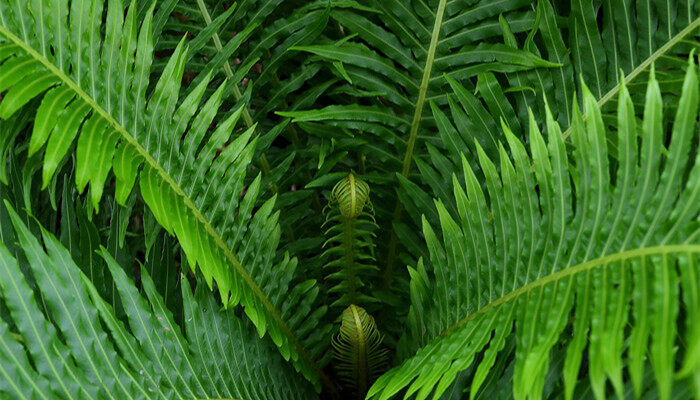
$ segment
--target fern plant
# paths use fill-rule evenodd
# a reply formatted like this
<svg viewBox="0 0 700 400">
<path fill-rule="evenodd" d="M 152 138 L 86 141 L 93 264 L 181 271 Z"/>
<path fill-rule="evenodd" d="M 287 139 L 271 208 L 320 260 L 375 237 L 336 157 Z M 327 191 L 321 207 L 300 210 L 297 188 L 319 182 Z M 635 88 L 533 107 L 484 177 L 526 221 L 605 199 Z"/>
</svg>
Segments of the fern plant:
<svg viewBox="0 0 700 400">
<path fill-rule="evenodd" d="M 81 192 L 89 181 L 91 198 L 95 205 L 99 204 L 106 175 L 112 168 L 116 181 L 115 195 L 117 201 L 124 204 L 139 174 L 140 195 L 161 226 L 177 236 L 187 262 L 198 267 L 210 288 L 215 282 L 222 301 L 228 308 L 241 302 L 261 335 L 268 331 L 284 356 L 318 386 L 321 369 L 306 346 L 321 352 L 327 331 L 313 331 L 302 323 L 304 316 L 323 314 L 324 308 L 313 308 L 312 304 L 318 292 L 313 281 L 292 282 L 297 260 L 275 255 L 279 235 L 273 197 L 253 212 L 260 187 L 260 175 L 245 186 L 245 169 L 252 157 L 256 140 L 251 138 L 254 129 L 231 135 L 243 108 L 233 110 L 209 133 L 227 83 L 223 82 L 206 102 L 200 101 L 210 79 L 206 76 L 195 89 L 178 102 L 178 93 L 187 52 L 184 40 L 177 47 L 146 100 L 153 49 L 152 26 L 153 4 L 139 28 L 135 1 L 126 9 L 119 0 L 108 2 L 104 39 L 99 24 L 103 2 L 72 3 L 68 14 L 68 1 L 39 2 L 30 8 L 25 2 L 13 7 L 3 3 L 2 18 L 4 84 L 11 89 L 3 97 L 3 116 L 8 117 L 24 104 L 46 92 L 36 110 L 28 153 L 28 158 L 45 145 L 41 185 L 46 188 L 78 133 L 75 155 L 76 185 Z M 278 288 L 291 289 L 284 298 Z M 311 339 L 310 347 L 301 343 L 306 339 Z M 259 240 L 265 232 L 267 241 Z"/>
<path fill-rule="evenodd" d="M 692 0 L 385 0 L 0 0 L 0 399 L 446 399 L 700 399 L 700 146 L 698 62 L 700 3 Z"/>
</svg>

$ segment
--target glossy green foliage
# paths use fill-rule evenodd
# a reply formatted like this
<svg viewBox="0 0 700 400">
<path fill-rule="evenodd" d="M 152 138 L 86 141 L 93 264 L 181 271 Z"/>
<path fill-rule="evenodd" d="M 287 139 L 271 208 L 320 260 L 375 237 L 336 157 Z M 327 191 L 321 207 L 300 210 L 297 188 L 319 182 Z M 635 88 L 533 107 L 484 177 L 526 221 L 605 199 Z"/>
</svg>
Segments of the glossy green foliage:
<svg viewBox="0 0 700 400">
<path fill-rule="evenodd" d="M 356 104 L 354 96 L 345 96 L 349 101 L 319 109 L 281 114 L 294 117 L 294 122 L 321 121 L 340 128 L 350 128 L 349 133 L 358 130 L 377 137 L 365 152 L 380 161 L 380 170 L 406 174 L 416 139 L 424 119 L 429 119 L 429 114 L 424 109 L 428 101 L 447 104 L 447 93 L 443 89 L 446 74 L 459 79 L 466 79 L 486 71 L 516 71 L 542 67 L 556 67 L 556 63 L 549 62 L 527 51 L 513 48 L 488 40 L 498 34 L 487 25 L 500 14 L 506 13 L 524 29 L 532 19 L 532 14 L 527 12 L 529 1 L 476 2 L 472 1 L 440 1 L 428 3 L 423 1 L 408 5 L 403 0 L 367 1 L 371 9 L 364 11 L 337 9 L 331 12 L 331 19 L 357 37 L 329 44 L 298 47 L 296 49 L 317 55 L 328 62 L 328 68 L 336 69 L 342 84 L 350 83 L 355 88 L 380 94 L 371 104 Z"/>
<path fill-rule="evenodd" d="M 430 104 L 437 129 L 426 130 L 424 136 L 439 134 L 440 140 L 427 140 L 424 147 L 427 151 L 421 159 L 416 159 L 421 181 L 442 199 L 450 212 L 457 211 L 445 188 L 451 185 L 453 173 L 463 181 L 460 153 L 465 153 L 472 167 L 476 167 L 478 157 L 475 152 L 467 150 L 475 138 L 498 167 L 498 142 L 507 140 L 502 136 L 501 119 L 517 137 L 525 137 L 530 111 L 539 125 L 547 121 L 542 95 L 547 95 L 550 112 L 559 123 L 565 138 L 571 136 L 572 100 L 576 94 L 582 95 L 581 78 L 587 83 L 603 114 L 606 125 L 615 120 L 617 99 L 623 79 L 635 104 L 643 104 L 650 65 L 655 64 L 662 95 L 673 96 L 680 92 L 683 81 L 683 66 L 690 50 L 698 47 L 694 34 L 700 26 L 700 4 L 696 1 L 585 1 L 567 1 L 539 0 L 523 6 L 532 12 L 526 36 L 522 34 L 522 27 L 504 14 L 495 16 L 492 22 L 501 42 L 511 49 L 523 49 L 562 66 L 550 68 L 535 68 L 523 71 L 498 73 L 491 71 L 481 72 L 468 82 L 454 76 L 446 77 L 449 86 L 447 107 L 436 100 Z M 424 202 L 432 197 L 414 181 L 400 180 L 401 188 L 399 194 L 407 208 L 421 207 L 431 223 L 438 223 L 437 213 L 426 210 L 419 201 Z M 608 138 L 610 153 L 615 157 L 618 150 L 615 138 Z M 417 215 L 412 212 L 414 223 L 421 225 Z M 423 256 L 409 249 L 414 258 Z"/>
<path fill-rule="evenodd" d="M 381 289 L 376 295 L 392 307 L 389 335 L 397 339 L 402 333 L 411 278 L 404 267 L 428 255 L 421 229 L 423 214 L 432 225 L 440 221 L 431 199 L 438 196 L 452 214 L 458 212 L 450 191 L 453 173 L 462 181 L 461 153 L 474 168 L 478 165 L 478 154 L 469 150 L 475 138 L 498 167 L 498 141 L 505 142 L 500 120 L 504 120 L 516 137 L 525 138 L 530 109 L 539 125 L 546 122 L 542 96 L 547 94 L 552 115 L 559 122 L 565 137 L 570 136 L 571 101 L 575 93 L 581 94 L 580 77 L 590 83 L 591 91 L 601 106 L 606 124 L 613 122 L 621 70 L 635 104 L 644 102 L 644 83 L 651 64 L 656 63 L 663 95 L 672 97 L 681 90 L 683 62 L 690 50 L 698 47 L 695 33 L 700 25 L 700 7 L 697 1 L 589 1 L 517 1 L 467 0 L 461 1 L 365 1 L 332 8 L 328 32 L 316 44 L 296 47 L 310 54 L 322 68 L 317 76 L 330 76 L 323 101 L 301 110 L 278 112 L 307 134 L 306 151 L 297 154 L 293 164 L 313 172 L 310 190 L 341 177 L 349 170 L 359 171 L 372 187 L 378 233 L 376 256 L 381 273 L 374 285 Z M 308 218 L 314 218 L 311 198 L 305 196 L 306 208 L 293 203 L 289 210 L 306 210 Z M 608 142 L 613 158 L 618 151 L 613 140 Z"/>
<path fill-rule="evenodd" d="M 109 170 L 116 176 L 115 196 L 118 202 L 125 203 L 138 175 L 141 196 L 161 226 L 176 236 L 192 268 L 198 267 L 210 287 L 216 286 L 225 305 L 229 307 L 241 303 L 260 334 L 269 333 L 285 358 L 291 358 L 300 371 L 318 386 L 320 371 L 314 360 L 328 331 L 313 331 L 302 319 L 323 314 L 324 308 L 311 309 L 318 290 L 313 281 L 292 282 L 297 260 L 275 255 L 280 233 L 272 197 L 253 213 L 261 182 L 260 176 L 246 184 L 244 179 L 255 148 L 253 128 L 234 134 L 234 129 L 243 109 L 230 110 L 214 123 L 228 84 L 224 81 L 206 101 L 201 100 L 212 74 L 202 75 L 200 83 L 178 102 L 178 95 L 188 51 L 185 39 L 181 40 L 151 90 L 147 90 L 153 56 L 153 7 L 146 12 L 143 22 L 137 19 L 136 2 L 125 9 L 120 1 L 71 1 L 42 1 L 31 2 L 31 13 L 26 3 L 0 2 L 0 60 L 0 89 L 5 92 L 0 108 L 0 117 L 9 119 L 23 104 L 40 97 L 29 147 L 29 156 L 43 150 L 43 187 L 47 186 L 75 139 L 76 185 L 81 192 L 89 181 L 92 203 L 97 210 Z M 107 13 L 104 33 L 100 28 L 98 15 Z M 279 288 L 290 289 L 284 297 Z"/>
<path fill-rule="evenodd" d="M 268 123 L 264 116 L 272 110 L 296 106 L 287 102 L 287 96 L 297 90 L 317 73 L 320 68 L 301 65 L 293 65 L 287 61 L 298 53 L 289 49 L 294 46 L 309 44 L 321 34 L 328 20 L 328 7 L 324 4 L 310 5 L 302 9 L 278 0 L 228 2 L 207 0 L 164 1 L 171 9 L 170 15 L 162 19 L 162 29 L 164 33 L 154 48 L 158 51 L 174 50 L 181 38 L 171 32 L 187 32 L 194 38 L 190 46 L 191 53 L 187 61 L 187 70 L 198 76 L 206 76 L 208 72 L 213 72 L 215 83 L 225 79 L 236 82 L 246 79 L 245 87 L 231 86 L 224 94 L 224 98 L 232 97 L 237 101 L 246 94 L 241 92 L 251 91 L 259 95 L 246 100 L 251 104 L 251 120 Z M 166 64 L 161 61 L 155 64 L 155 68 L 160 69 Z M 192 84 L 198 83 L 202 77 L 194 77 Z"/>
<path fill-rule="evenodd" d="M 42 241 L 33 235 L 15 212 L 7 206 L 15 231 L 3 231 L 3 235 L 15 235 L 29 269 L 23 272 L 17 260 L 4 245 L 0 245 L 0 298 L 9 311 L 8 320 L 0 320 L 0 397 L 17 399 L 212 399 L 231 398 L 262 399 L 277 398 L 307 400 L 314 397 L 313 387 L 299 376 L 271 343 L 259 339 L 254 326 L 231 310 L 222 310 L 203 281 L 194 292 L 187 279 L 182 276 L 181 283 L 185 322 L 181 327 L 176 324 L 144 267 L 141 271 L 141 282 L 147 297 L 142 296 L 122 269 L 103 248 L 102 253 L 128 317 L 126 321 L 120 320 L 111 305 L 100 296 L 92 282 L 72 260 L 68 251 L 52 235 L 42 228 Z M 40 291 L 34 293 L 28 284 L 35 279 Z"/>
<path fill-rule="evenodd" d="M 572 126 L 572 152 L 568 153 L 558 124 L 548 112 L 546 142 L 532 114 L 529 122 L 528 149 L 504 124 L 507 147 L 499 145 L 500 171 L 477 143 L 480 169 L 473 169 L 463 157 L 465 187 L 454 177 L 454 191 L 457 213 L 452 215 L 438 199 L 435 203 L 440 220 L 442 241 L 426 220 L 423 227 L 433 269 L 428 276 L 421 262 L 413 272 L 410 328 L 400 343 L 412 356 L 376 381 L 369 396 L 386 399 L 407 386 L 406 395 L 416 394 L 416 398 L 439 398 L 452 384 L 460 372 L 471 367 L 471 382 L 463 388 L 474 399 L 500 352 L 513 335 L 515 343 L 512 377 L 512 396 L 517 399 L 542 398 L 554 347 L 565 345 L 563 364 L 556 365 L 564 398 L 579 398 L 578 389 L 588 386 L 596 399 L 625 395 L 630 387 L 635 396 L 643 395 L 645 367 L 653 369 L 655 398 L 670 399 L 674 382 L 696 378 L 700 361 L 697 350 L 700 340 L 696 326 L 698 275 L 700 271 L 700 233 L 697 222 L 700 215 L 700 158 L 689 149 L 699 139 L 697 125 L 699 87 L 696 62 L 691 56 L 675 116 L 668 142 L 664 142 L 664 109 L 657 82 L 652 72 L 648 85 L 642 123 L 637 122 L 628 89 L 622 86 L 615 134 L 620 152 L 616 161 L 608 153 L 605 128 L 594 95 L 584 86 L 585 121 L 575 102 Z M 588 358 L 587 375 L 581 379 L 580 370 L 584 350 Z M 477 171 L 485 177 L 486 191 L 478 184 Z M 574 322 L 568 331 L 570 313 Z"/>
<path fill-rule="evenodd" d="M 213 74 L 204 96 L 210 95 L 225 79 L 231 82 L 221 95 L 223 103 L 246 104 L 241 117 L 241 124 L 249 128 L 255 126 L 253 136 L 258 136 L 256 166 L 264 173 L 261 187 L 265 191 L 261 196 L 277 195 L 277 205 L 287 211 L 280 214 L 279 222 L 284 238 L 282 251 L 288 251 L 291 255 L 306 258 L 324 243 L 321 235 L 312 235 L 323 221 L 320 197 L 313 190 L 300 187 L 300 183 L 311 180 L 310 173 L 316 163 L 305 156 L 297 156 L 313 150 L 304 146 L 303 134 L 294 127 L 290 127 L 288 118 L 278 119 L 272 111 L 301 109 L 311 107 L 329 86 L 313 82 L 322 67 L 309 63 L 307 54 L 290 49 L 295 46 L 308 45 L 318 38 L 327 26 L 330 10 L 328 2 L 318 2 L 267 0 L 247 0 L 232 2 L 217 0 L 164 0 L 158 13 L 167 8 L 170 15 L 163 11 L 162 34 L 155 46 L 157 54 L 168 54 L 175 49 L 183 33 L 193 38 L 190 44 L 190 52 L 185 64 L 187 91 L 191 90 L 209 73 Z M 154 71 L 161 70 L 168 58 L 156 55 Z M 311 269 L 320 269 L 320 257 L 315 257 L 314 261 L 304 264 Z"/>
<path fill-rule="evenodd" d="M 174 398 L 179 399 L 341 399 L 369 393 L 370 398 L 516 399 L 700 399 L 699 253 L 698 56 L 699 0 L 25 0 L 0 0 L 0 198 L 17 210 L 21 223 L 0 206 L 0 252 L 8 268 L 0 285 L 0 398 L 42 399 Z"/>
</svg>

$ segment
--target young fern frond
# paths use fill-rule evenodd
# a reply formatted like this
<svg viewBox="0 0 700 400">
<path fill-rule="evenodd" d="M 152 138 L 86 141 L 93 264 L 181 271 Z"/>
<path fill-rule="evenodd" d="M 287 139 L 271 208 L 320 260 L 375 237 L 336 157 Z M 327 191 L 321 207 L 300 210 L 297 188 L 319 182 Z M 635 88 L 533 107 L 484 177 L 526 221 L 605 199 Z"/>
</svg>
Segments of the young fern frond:
<svg viewBox="0 0 700 400">
<path fill-rule="evenodd" d="M 335 185 L 331 194 L 332 198 L 327 208 L 327 218 L 323 225 L 331 225 L 325 232 L 327 239 L 323 247 L 330 246 L 321 256 L 330 258 L 323 268 L 333 269 L 338 271 L 328 274 L 328 280 L 340 281 L 330 289 L 328 293 L 339 293 L 340 297 L 333 302 L 332 306 L 348 306 L 354 304 L 364 304 L 376 301 L 373 297 L 362 292 L 361 289 L 367 285 L 360 277 L 366 276 L 367 271 L 376 271 L 373 239 L 376 226 L 372 213 L 369 197 L 370 190 L 368 184 L 351 173 Z"/>
<path fill-rule="evenodd" d="M 361 307 L 354 305 L 350 305 L 344 310 L 339 334 L 333 338 L 332 344 L 336 362 L 335 367 L 341 379 L 351 388 L 355 391 L 358 400 L 364 399 L 369 387 L 380 374 L 387 368 L 389 359 L 387 349 L 382 346 L 382 336 L 376 326 L 374 318 Z"/>
<path fill-rule="evenodd" d="M 348 219 L 353 219 L 358 217 L 362 212 L 366 204 L 371 208 L 369 197 L 370 190 L 368 184 L 362 180 L 357 178 L 351 173 L 345 178 L 339 181 L 334 187 L 331 194 L 332 199 L 332 203 L 336 203 L 343 218 Z"/>
</svg>

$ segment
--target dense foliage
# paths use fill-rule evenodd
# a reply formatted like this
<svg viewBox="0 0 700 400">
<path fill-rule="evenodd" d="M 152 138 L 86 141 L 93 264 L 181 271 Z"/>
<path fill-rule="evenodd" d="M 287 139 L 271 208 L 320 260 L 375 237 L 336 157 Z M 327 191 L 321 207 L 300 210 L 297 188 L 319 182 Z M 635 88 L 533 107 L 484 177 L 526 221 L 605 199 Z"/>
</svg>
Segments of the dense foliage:
<svg viewBox="0 0 700 400">
<path fill-rule="evenodd" d="M 700 2 L 691 0 L 196 0 L 0 0 L 0 399 L 430 399 L 621 398 L 700 399 L 700 152 L 699 95 Z"/>
</svg>

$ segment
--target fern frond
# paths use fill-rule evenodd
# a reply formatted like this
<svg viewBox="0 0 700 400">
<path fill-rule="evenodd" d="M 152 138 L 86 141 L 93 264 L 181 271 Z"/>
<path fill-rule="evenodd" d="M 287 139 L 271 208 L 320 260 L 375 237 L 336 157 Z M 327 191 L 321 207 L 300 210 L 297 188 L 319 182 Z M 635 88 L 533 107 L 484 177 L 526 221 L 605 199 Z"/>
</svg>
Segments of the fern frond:
<svg viewBox="0 0 700 400">
<path fill-rule="evenodd" d="M 376 136 L 379 140 L 373 146 L 382 149 L 376 154 L 383 170 L 407 176 L 414 159 L 414 150 L 423 150 L 415 145 L 420 131 L 422 135 L 432 124 L 430 115 L 423 110 L 429 100 L 446 106 L 448 97 L 443 89 L 445 85 L 444 75 L 449 74 L 460 80 L 474 77 L 481 72 L 493 71 L 508 72 L 538 68 L 552 68 L 560 65 L 541 58 L 526 50 L 516 49 L 492 41 L 499 33 L 490 27 L 499 14 L 506 15 L 508 19 L 518 23 L 521 31 L 534 21 L 529 1 L 451 3 L 445 0 L 430 3 L 422 2 L 408 5 L 399 0 L 368 2 L 373 9 L 363 12 L 356 9 L 333 9 L 331 18 L 357 37 L 337 43 L 296 47 L 295 49 L 317 55 L 328 61 L 327 66 L 335 69 L 342 64 L 347 78 L 340 76 L 338 81 L 343 83 L 348 77 L 356 89 L 379 93 L 368 106 L 357 107 L 356 98 L 347 96 L 353 102 L 334 104 L 321 110 L 282 112 L 277 114 L 294 118 L 292 122 L 317 121 L 344 128 L 358 140 L 363 132 Z M 389 135 L 387 129 L 398 132 Z"/>
<path fill-rule="evenodd" d="M 582 93 L 575 83 L 583 74 L 600 105 L 608 103 L 620 89 L 618 71 L 624 71 L 625 80 L 643 82 L 651 62 L 674 68 L 663 68 L 674 83 L 683 81 L 675 72 L 694 44 L 691 38 L 700 24 L 700 9 L 694 1 L 588 1 L 556 2 L 548 0 L 534 1 L 396 1 L 364 2 L 380 12 L 336 9 L 330 15 L 352 38 L 344 43 L 332 42 L 299 48 L 324 58 L 324 66 L 340 85 L 347 86 L 348 82 L 335 66 L 341 64 L 354 89 L 377 93 L 375 97 L 337 96 L 322 109 L 280 114 L 291 117 L 312 135 L 323 131 L 329 140 L 339 130 L 353 138 L 335 151 L 357 151 L 358 142 L 363 144 L 359 151 L 378 174 L 398 177 L 386 192 L 380 187 L 375 190 L 376 199 L 387 198 L 391 223 L 378 218 L 383 230 L 394 230 L 392 238 L 377 251 L 386 255 L 385 283 L 391 286 L 398 257 L 418 259 L 424 250 L 403 243 L 418 243 L 419 213 L 434 213 L 432 209 L 396 200 L 396 187 L 401 198 L 410 198 L 402 182 L 409 178 L 419 187 L 444 188 L 451 183 L 452 172 L 460 174 L 459 154 L 476 138 L 492 159 L 499 160 L 496 142 L 505 140 L 500 129 L 500 118 L 504 119 L 516 136 L 524 137 L 523 125 L 531 108 L 539 124 L 545 121 L 544 107 L 535 93 L 550 93 L 550 110 L 566 134 L 572 116 L 571 99 L 575 92 Z M 452 122 L 459 126 L 459 141 L 446 142 L 436 115 L 437 111 L 453 115 Z M 444 157 L 433 159 L 434 154 L 445 155 L 455 144 L 460 147 L 456 158 Z M 411 221 L 402 208 L 414 206 L 420 208 Z M 470 95 L 463 97 L 446 77 L 450 77 Z M 420 171 L 420 177 L 410 177 L 414 162 Z M 331 126 L 324 131 L 301 121 Z M 642 90 L 631 93 L 637 103 L 643 98 Z M 668 90 L 672 94 L 679 84 L 671 84 Z M 476 154 L 468 160 L 476 165 Z M 358 168 L 351 163 L 343 168 Z"/>
<path fill-rule="evenodd" d="M 234 68 L 239 82 L 245 77 L 249 77 L 254 92 L 263 96 L 249 99 L 256 107 L 251 109 L 252 116 L 256 121 L 265 122 L 262 114 L 255 110 L 259 107 L 269 110 L 280 104 L 292 90 L 277 91 L 279 81 L 284 80 L 303 67 L 296 61 L 288 61 L 297 53 L 287 50 L 293 46 L 309 44 L 323 31 L 328 20 L 327 4 L 318 5 L 301 10 L 279 1 L 256 1 L 246 0 L 227 5 L 217 1 L 201 0 L 182 0 L 175 3 L 173 11 L 178 14 L 170 16 L 165 24 L 166 35 L 156 48 L 159 51 L 174 49 L 181 38 L 170 33 L 175 31 L 181 35 L 187 32 L 196 37 L 197 43 L 188 61 L 188 71 L 204 76 L 213 70 L 215 83 L 220 83 L 221 78 L 232 80 Z M 224 41 L 236 39 L 244 30 L 246 34 L 235 65 Z M 241 97 L 240 88 L 233 85 L 225 95 L 234 95 L 236 101 Z M 255 64 L 261 68 L 256 71 L 250 71 Z M 219 56 L 222 51 L 228 56 Z M 198 83 L 198 77 L 192 83 Z"/>
<path fill-rule="evenodd" d="M 440 223 L 432 207 L 423 207 L 427 193 L 420 193 L 421 203 L 417 202 L 416 189 L 423 191 L 427 186 L 442 199 L 450 212 L 456 212 L 454 202 L 444 193 L 451 183 L 453 173 L 463 182 L 460 154 L 464 152 L 472 167 L 478 167 L 476 152 L 466 151 L 476 139 L 491 159 L 498 165 L 498 141 L 504 141 L 500 127 L 502 119 L 517 137 L 525 137 L 523 126 L 531 109 L 538 124 L 544 124 L 546 117 L 544 104 L 539 99 L 539 93 L 552 93 L 548 99 L 548 108 L 562 128 L 565 139 L 571 134 L 570 122 L 572 118 L 571 100 L 575 93 L 583 93 L 577 83 L 583 75 L 607 120 L 614 121 L 617 95 L 624 80 L 635 104 L 643 103 L 646 78 L 653 63 L 663 72 L 660 88 L 674 108 L 683 82 L 683 65 L 688 54 L 696 45 L 692 39 L 700 24 L 700 9 L 690 1 L 678 3 L 662 0 L 651 5 L 647 1 L 592 2 L 583 0 L 565 3 L 542 0 L 530 5 L 536 13 L 529 32 L 523 43 L 518 34 L 522 28 L 504 15 L 497 20 L 504 44 L 513 49 L 521 49 L 562 65 L 554 68 L 535 68 L 531 70 L 499 73 L 481 72 L 472 80 L 464 81 L 455 76 L 446 76 L 449 85 L 447 107 L 436 101 L 430 103 L 440 141 L 426 141 L 427 155 L 415 161 L 420 173 L 420 179 L 407 182 L 401 178 L 399 193 L 406 208 L 421 208 L 415 216 L 425 214 L 431 224 Z M 608 145 L 613 156 L 616 152 L 614 138 L 608 138 Z M 416 260 L 423 254 L 408 248 Z M 668 12 L 677 14 L 669 19 Z M 561 17 L 568 18 L 566 26 Z"/>
<path fill-rule="evenodd" d="M 373 239 L 376 226 L 373 215 L 369 212 L 364 210 L 366 206 L 371 210 L 371 203 L 369 199 L 369 185 L 351 173 L 337 183 L 331 193 L 331 201 L 327 208 L 327 216 L 324 225 L 330 225 L 325 232 L 327 239 L 323 246 L 332 245 L 323 252 L 322 257 L 330 259 L 323 267 L 339 271 L 328 274 L 327 279 L 340 282 L 329 289 L 328 293 L 339 293 L 340 297 L 331 304 L 331 306 L 349 306 L 355 304 L 364 304 L 377 301 L 372 296 L 362 293 L 361 289 L 366 286 L 367 272 L 378 270 L 374 263 L 374 246 Z"/>
<path fill-rule="evenodd" d="M 454 192 L 457 214 L 451 214 L 440 200 L 436 202 L 443 237 L 441 241 L 425 218 L 423 231 L 429 248 L 433 279 L 429 279 L 421 263 L 413 273 L 411 330 L 401 344 L 419 352 L 379 379 L 368 395 L 385 400 L 406 387 L 405 396 L 437 398 L 450 387 L 459 373 L 471 367 L 469 397 L 475 398 L 509 337 L 516 343 L 511 392 L 516 399 L 541 398 L 553 348 L 557 345 L 565 346 L 562 362 L 556 366 L 562 380 L 566 399 L 575 398 L 584 385 L 597 399 L 622 394 L 631 389 L 638 398 L 645 388 L 644 371 L 649 364 L 655 378 L 654 397 L 669 399 L 677 380 L 698 378 L 700 333 L 695 324 L 700 307 L 696 294 L 700 262 L 700 158 L 689 150 L 697 140 L 698 90 L 697 65 L 691 55 L 671 132 L 666 139 L 663 120 L 663 103 L 653 70 L 649 80 L 642 124 L 638 126 L 631 97 L 623 84 L 619 101 L 616 138 L 619 151 L 614 164 L 607 149 L 607 132 L 595 96 L 584 86 L 585 121 L 574 102 L 572 128 L 572 156 L 566 150 L 560 127 L 551 112 L 547 112 L 548 143 L 543 139 L 532 112 L 529 116 L 529 152 L 507 127 L 503 126 L 511 155 L 499 144 L 500 173 L 480 145 L 476 145 L 480 168 L 485 177 L 488 197 L 483 193 L 475 172 L 463 156 L 466 189 L 454 178 Z M 579 380 L 583 351 L 588 355 L 588 383 Z M 562 335 L 572 314 L 574 319 L 571 335 Z M 623 376 L 629 376 L 630 388 L 626 387 Z"/>
<path fill-rule="evenodd" d="M 334 338 L 332 343 L 336 362 L 335 367 L 341 377 L 349 387 L 355 389 L 358 399 L 364 399 L 369 387 L 386 368 L 388 364 L 388 358 L 387 349 L 382 347 L 382 336 L 376 326 L 374 318 L 361 307 L 354 305 L 350 305 L 343 311 L 340 330 L 339 334 Z"/>
<path fill-rule="evenodd" d="M 242 121 L 247 128 L 257 124 L 255 135 L 259 135 L 253 162 L 263 173 L 262 187 L 270 192 L 261 196 L 278 195 L 277 207 L 281 210 L 279 223 L 282 231 L 283 252 L 302 258 L 311 258 L 323 242 L 319 235 L 311 235 L 323 221 L 322 206 L 319 195 L 310 190 L 299 189 L 300 183 L 312 181 L 313 163 L 298 154 L 312 150 L 305 142 L 305 135 L 289 123 L 289 118 L 278 121 L 268 115 L 275 109 L 291 110 L 309 107 L 330 85 L 319 85 L 312 81 L 319 73 L 322 66 L 306 62 L 308 54 L 290 50 L 291 46 L 310 45 L 325 29 L 329 19 L 330 3 L 312 4 L 305 2 L 243 0 L 231 5 L 220 1 L 200 0 L 183 0 L 178 2 L 166 25 L 162 46 L 155 46 L 158 51 L 172 51 L 176 46 L 180 36 L 186 32 L 195 36 L 190 45 L 191 51 L 185 68 L 190 76 L 196 74 L 189 86 L 194 88 L 210 71 L 213 75 L 208 91 L 213 91 L 224 79 L 232 82 L 223 94 L 222 99 L 248 105 L 242 112 Z M 320 259 L 316 256 L 313 263 L 304 263 L 308 270 L 321 270 Z"/>
<path fill-rule="evenodd" d="M 210 129 L 229 83 L 223 82 L 203 105 L 201 100 L 211 77 L 210 73 L 179 102 L 178 97 L 188 51 L 184 40 L 180 41 L 152 89 L 147 91 L 153 55 L 153 5 L 140 22 L 137 18 L 136 2 L 132 2 L 126 12 L 120 0 L 75 2 L 41 0 L 34 2 L 30 13 L 28 3 L 3 0 L 0 4 L 0 90 L 5 92 L 0 107 L 0 117 L 9 118 L 24 104 L 44 94 L 37 111 L 29 148 L 30 155 L 43 150 L 43 187 L 47 186 L 76 139 L 76 184 L 81 193 L 89 183 L 93 206 L 97 209 L 110 168 L 116 177 L 116 199 L 124 205 L 139 175 L 140 193 L 158 222 L 170 233 L 176 235 L 192 269 L 198 267 L 211 289 L 216 286 L 226 307 L 242 304 L 261 336 L 267 332 L 283 354 L 318 387 L 323 373 L 315 362 L 325 338 L 303 323 L 306 317 L 319 320 L 325 309 L 312 306 L 318 292 L 314 281 L 293 283 L 297 260 L 275 255 L 280 235 L 278 214 L 273 212 L 274 197 L 255 209 L 261 182 L 260 175 L 244 186 L 246 171 L 253 155 L 257 139 L 252 139 L 253 127 L 238 134 L 232 134 L 242 111 L 242 106 L 230 111 Z M 104 5 L 106 18 L 104 33 L 99 27 Z"/>
<path fill-rule="evenodd" d="M 260 340 L 255 328 L 249 321 L 242 319 L 232 310 L 223 310 L 203 281 L 193 292 L 187 279 L 181 276 L 183 302 L 186 318 L 182 327 L 175 324 L 145 267 L 141 271 L 141 280 L 148 299 L 141 296 L 124 271 L 103 248 L 102 252 L 127 315 L 126 323 L 118 318 L 112 306 L 99 295 L 95 286 L 73 261 L 68 251 L 42 227 L 42 241 L 34 237 L 15 211 L 8 205 L 9 218 L 14 226 L 2 225 L 3 238 L 17 237 L 22 254 L 29 259 L 27 275 L 21 270 L 17 259 L 0 243 L 0 299 L 10 312 L 0 320 L 0 397 L 18 399 L 163 399 L 273 398 L 306 400 L 316 397 L 313 387 L 296 373 L 268 340 Z M 38 283 L 38 298 L 29 285 L 30 277 Z"/>
</svg>

